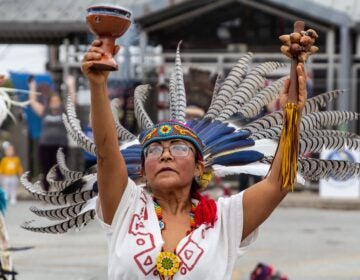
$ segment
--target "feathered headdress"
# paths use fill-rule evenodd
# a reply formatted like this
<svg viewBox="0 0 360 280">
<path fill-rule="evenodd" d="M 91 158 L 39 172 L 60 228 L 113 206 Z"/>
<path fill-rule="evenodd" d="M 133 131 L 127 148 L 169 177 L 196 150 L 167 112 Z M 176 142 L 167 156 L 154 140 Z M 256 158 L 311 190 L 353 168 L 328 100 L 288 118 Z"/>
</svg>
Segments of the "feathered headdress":
<svg viewBox="0 0 360 280">
<path fill-rule="evenodd" d="M 277 62 L 264 62 L 249 70 L 253 54 L 249 53 L 243 55 L 224 80 L 217 79 L 210 107 L 202 119 L 185 120 L 186 97 L 179 51 L 179 46 L 176 53 L 175 69 L 169 83 L 170 107 L 169 120 L 175 120 L 192 132 L 200 139 L 203 158 L 207 174 L 214 173 L 219 176 L 243 173 L 266 176 L 274 155 L 281 132 L 283 120 L 283 111 L 277 111 L 250 122 L 246 120 L 256 117 L 267 104 L 276 99 L 283 84 L 284 77 L 265 87 L 266 76 L 283 65 Z M 21 184 L 37 199 L 55 206 L 50 209 L 39 209 L 34 207 L 30 210 L 37 215 L 54 221 L 51 225 L 37 226 L 28 221 L 22 227 L 35 232 L 62 233 L 72 228 L 80 228 L 88 223 L 95 215 L 95 200 L 98 194 L 95 167 L 84 172 L 68 170 L 63 152 L 59 149 L 57 155 L 57 164 L 47 173 L 47 179 L 54 192 L 43 192 L 38 182 L 32 184 L 28 179 L 28 172 L 21 177 Z M 328 102 L 345 93 L 342 89 L 321 94 L 308 100 L 303 113 L 299 143 L 298 179 L 318 179 L 333 176 L 340 178 L 360 175 L 360 163 L 305 158 L 304 154 L 310 152 L 319 152 L 324 148 L 338 150 L 345 148 L 360 149 L 360 135 L 328 129 L 344 122 L 358 119 L 359 113 L 334 111 L 322 113 L 321 109 Z M 125 160 L 129 177 L 135 180 L 141 178 L 141 153 L 143 148 L 138 138 L 121 125 L 116 114 L 117 103 L 114 99 L 111 103 L 115 119 L 118 136 L 121 141 L 119 149 Z M 69 99 L 63 119 L 67 131 L 80 147 L 92 154 L 96 155 L 96 145 L 82 131 L 73 105 Z M 149 85 L 139 85 L 135 91 L 135 115 L 141 130 L 153 131 L 154 124 L 146 112 L 144 105 L 150 89 Z M 228 120 L 235 115 L 244 124 L 236 127 Z M 204 176 L 204 184 L 211 178 Z"/>
</svg>

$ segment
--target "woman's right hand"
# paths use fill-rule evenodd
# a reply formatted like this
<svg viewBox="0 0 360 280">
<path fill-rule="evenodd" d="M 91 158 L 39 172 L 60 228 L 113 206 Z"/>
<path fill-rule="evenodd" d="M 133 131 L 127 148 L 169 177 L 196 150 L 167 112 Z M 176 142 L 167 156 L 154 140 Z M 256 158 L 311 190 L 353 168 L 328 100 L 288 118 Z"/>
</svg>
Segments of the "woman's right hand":
<svg viewBox="0 0 360 280">
<path fill-rule="evenodd" d="M 108 74 L 109 76 L 109 71 L 97 70 L 93 69 L 94 62 L 100 61 L 104 52 L 105 51 L 101 48 L 102 42 L 99 40 L 94 40 L 87 52 L 86 52 L 82 62 L 82 66 L 81 68 L 83 73 L 88 79 L 90 83 L 101 84 L 103 84 L 107 82 Z M 116 45 L 114 50 L 114 54 L 115 56 L 119 49 L 119 46 Z"/>
</svg>

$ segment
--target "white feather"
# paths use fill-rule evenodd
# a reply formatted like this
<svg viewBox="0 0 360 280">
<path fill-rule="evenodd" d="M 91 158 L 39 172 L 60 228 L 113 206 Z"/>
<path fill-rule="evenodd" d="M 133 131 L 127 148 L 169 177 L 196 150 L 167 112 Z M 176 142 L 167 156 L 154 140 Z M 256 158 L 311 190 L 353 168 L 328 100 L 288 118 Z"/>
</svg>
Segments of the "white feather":
<svg viewBox="0 0 360 280">
<path fill-rule="evenodd" d="M 258 140 L 255 140 L 255 145 L 253 146 L 247 147 L 243 149 L 240 149 L 245 151 L 248 150 L 254 150 L 256 151 L 264 154 L 264 156 L 274 156 L 275 153 L 278 145 L 278 142 L 270 139 L 262 139 Z"/>
<path fill-rule="evenodd" d="M 238 166 L 229 166 L 217 165 L 213 165 L 212 168 L 216 176 L 223 177 L 229 175 L 242 174 L 240 173 L 248 174 L 265 177 L 269 171 L 270 165 L 271 164 L 267 164 L 258 162 L 254 162 L 246 165 Z M 301 174 L 297 172 L 297 183 L 304 185 L 305 184 L 305 180 Z"/>
<path fill-rule="evenodd" d="M 258 176 L 266 176 L 267 173 L 269 169 L 270 165 L 268 164 L 257 162 L 255 162 L 250 164 L 238 166 L 233 166 L 213 165 L 212 168 L 214 171 L 215 175 L 222 177 L 229 175 L 239 174 L 241 173 L 250 174 Z"/>
<path fill-rule="evenodd" d="M 120 147 L 120 150 L 123 150 L 131 146 L 136 144 L 140 144 L 139 140 L 138 139 L 138 138 L 135 139 L 127 142 L 123 142 Z"/>
</svg>

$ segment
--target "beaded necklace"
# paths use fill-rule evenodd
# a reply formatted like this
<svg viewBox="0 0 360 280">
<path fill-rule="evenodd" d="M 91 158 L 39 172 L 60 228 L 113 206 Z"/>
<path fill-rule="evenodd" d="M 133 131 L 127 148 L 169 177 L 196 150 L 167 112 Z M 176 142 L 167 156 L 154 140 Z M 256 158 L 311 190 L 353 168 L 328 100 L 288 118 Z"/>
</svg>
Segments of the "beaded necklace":
<svg viewBox="0 0 360 280">
<path fill-rule="evenodd" d="M 157 269 L 160 279 L 163 280 L 168 276 L 168 280 L 172 280 L 174 275 L 175 275 L 179 268 L 180 264 L 179 258 L 178 258 L 174 248 L 174 253 L 170 252 L 165 252 L 162 250 L 159 254 L 156 261 Z M 153 198 L 154 208 L 156 213 L 161 231 L 166 230 L 166 225 L 163 220 L 162 209 L 154 197 Z M 195 218 L 194 219 L 195 213 L 196 205 L 192 202 L 191 209 L 189 214 L 190 220 L 190 230 L 186 232 L 186 235 L 190 234 L 196 227 Z"/>
</svg>

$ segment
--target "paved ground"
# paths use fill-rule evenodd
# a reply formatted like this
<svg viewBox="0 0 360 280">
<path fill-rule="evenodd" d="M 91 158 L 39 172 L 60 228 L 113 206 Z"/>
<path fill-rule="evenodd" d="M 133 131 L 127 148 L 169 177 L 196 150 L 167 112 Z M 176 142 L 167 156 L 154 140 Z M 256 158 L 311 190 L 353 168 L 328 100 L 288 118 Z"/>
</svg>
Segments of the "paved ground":
<svg viewBox="0 0 360 280">
<path fill-rule="evenodd" d="M 325 201 L 318 198 L 317 194 L 311 192 L 291 193 L 261 228 L 258 239 L 251 249 L 243 258 L 239 259 L 237 267 L 233 274 L 232 280 L 248 280 L 250 273 L 259 261 L 270 264 L 288 275 L 291 280 L 360 280 L 360 210 L 360 201 Z M 89 280 L 106 279 L 106 240 L 97 223 L 92 222 L 80 232 L 72 232 L 62 235 L 39 234 L 26 231 L 18 227 L 26 220 L 35 219 L 28 209 L 31 205 L 43 206 L 37 202 L 29 200 L 21 200 L 18 205 L 9 207 L 6 218 L 11 238 L 11 245 L 15 247 L 36 246 L 32 250 L 13 252 L 14 263 L 19 273 L 18 280 Z"/>
</svg>

